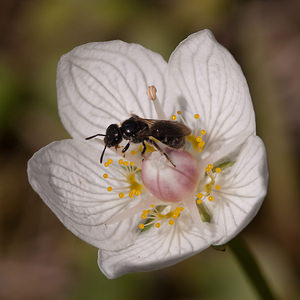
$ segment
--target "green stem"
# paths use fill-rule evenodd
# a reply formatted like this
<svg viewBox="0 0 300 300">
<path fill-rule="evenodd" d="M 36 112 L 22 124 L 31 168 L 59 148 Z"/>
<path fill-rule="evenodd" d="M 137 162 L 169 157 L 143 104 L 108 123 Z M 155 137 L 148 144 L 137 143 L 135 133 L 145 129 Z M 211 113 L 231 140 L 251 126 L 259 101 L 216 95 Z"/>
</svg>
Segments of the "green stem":
<svg viewBox="0 0 300 300">
<path fill-rule="evenodd" d="M 243 239 L 239 236 L 229 242 L 228 244 L 231 250 L 251 282 L 262 299 L 267 300 L 274 300 L 276 299 L 267 283 L 259 266 L 253 254 Z"/>
</svg>

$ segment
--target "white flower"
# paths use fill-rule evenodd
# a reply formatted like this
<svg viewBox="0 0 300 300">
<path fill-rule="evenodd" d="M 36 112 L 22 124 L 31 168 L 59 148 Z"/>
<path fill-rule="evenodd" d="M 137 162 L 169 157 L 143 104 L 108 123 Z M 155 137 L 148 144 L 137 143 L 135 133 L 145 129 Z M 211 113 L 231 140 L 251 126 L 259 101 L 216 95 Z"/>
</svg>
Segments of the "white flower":
<svg viewBox="0 0 300 300">
<path fill-rule="evenodd" d="M 76 48 L 61 58 L 57 74 L 58 106 L 61 120 L 73 139 L 54 142 L 35 153 L 27 165 L 30 184 L 66 227 L 83 240 L 99 248 L 99 267 L 107 277 L 114 278 L 130 272 L 158 269 L 178 262 L 212 245 L 224 244 L 241 231 L 255 216 L 266 194 L 268 175 L 265 148 L 260 138 L 256 136 L 254 112 L 246 81 L 239 66 L 228 51 L 216 42 L 210 31 L 204 30 L 191 35 L 178 45 L 167 64 L 160 55 L 135 44 L 129 44 L 119 41 L 86 44 Z M 104 134 L 110 124 L 119 123 L 129 118 L 132 113 L 142 118 L 155 119 L 172 118 L 185 123 L 193 130 L 186 143 L 184 151 L 166 150 L 176 165 L 176 169 L 158 152 L 153 152 L 149 146 L 145 161 L 141 163 L 141 145 L 132 143 L 124 158 L 120 158 L 119 151 L 106 150 L 104 164 L 98 164 L 103 145 L 101 138 L 85 141 L 86 137 L 99 133 Z M 180 177 L 171 172 L 180 172 L 191 179 L 192 185 L 187 188 L 184 177 Z M 160 187 L 171 189 L 174 201 L 166 196 Z M 152 178 L 158 181 L 158 185 L 152 184 Z"/>
</svg>

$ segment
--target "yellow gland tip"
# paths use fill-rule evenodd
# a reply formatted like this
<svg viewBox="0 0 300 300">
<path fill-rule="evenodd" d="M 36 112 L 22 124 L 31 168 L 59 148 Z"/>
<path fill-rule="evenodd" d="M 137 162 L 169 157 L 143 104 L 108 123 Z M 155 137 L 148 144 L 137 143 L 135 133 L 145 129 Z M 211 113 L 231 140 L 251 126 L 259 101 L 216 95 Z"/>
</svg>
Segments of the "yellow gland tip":
<svg viewBox="0 0 300 300">
<path fill-rule="evenodd" d="M 210 163 L 207 167 L 211 169 L 209 170 L 213 169 L 213 165 L 211 164 Z"/>
<path fill-rule="evenodd" d="M 105 167 L 108 167 L 109 165 L 108 161 L 107 163 L 106 161 L 104 164 Z"/>
<path fill-rule="evenodd" d="M 178 116 L 179 115 L 182 113 L 179 109 L 177 112 Z"/>
<path fill-rule="evenodd" d="M 147 212 L 149 215 L 151 212 L 150 208 Z"/>
<path fill-rule="evenodd" d="M 128 161 L 126 161 L 122 164 L 124 164 L 124 166 L 128 166 L 129 162 L 128 164 Z"/>
<path fill-rule="evenodd" d="M 139 228 L 141 229 L 144 229 L 145 225 L 144 227 L 144 224 L 139 224 Z"/>
<path fill-rule="evenodd" d="M 119 162 L 119 164 L 123 164 L 123 159 L 120 159 Z"/>
<path fill-rule="evenodd" d="M 119 198 L 123 198 L 124 197 L 124 193 L 120 192 L 122 193 L 119 193 Z"/>
<path fill-rule="evenodd" d="M 172 216 L 174 219 L 178 218 L 180 214 L 175 212 Z"/>
<path fill-rule="evenodd" d="M 156 228 L 160 228 L 160 223 L 156 223 L 155 226 Z"/>
<path fill-rule="evenodd" d="M 209 196 L 208 199 L 209 201 L 213 201 L 214 199 L 214 197 L 213 196 Z"/>
<path fill-rule="evenodd" d="M 206 133 L 206 131 L 204 130 L 202 130 L 200 131 L 201 135 L 205 135 Z"/>
<path fill-rule="evenodd" d="M 106 174 L 103 174 L 103 178 L 108 178 L 108 174 L 104 173 Z"/>
<path fill-rule="evenodd" d="M 171 118 L 172 120 L 176 120 L 176 115 L 172 115 Z"/>
<path fill-rule="evenodd" d="M 209 167 L 206 167 L 205 170 L 208 174 L 211 170 Z"/>
<path fill-rule="evenodd" d="M 199 117 L 199 114 L 195 114 L 194 117 L 195 119 L 199 119 L 200 115 Z"/>
<path fill-rule="evenodd" d="M 202 140 L 201 136 L 197 136 L 196 140 L 199 144 Z"/>
<path fill-rule="evenodd" d="M 147 214 L 149 212 L 147 210 L 143 210 L 143 214 Z"/>
<path fill-rule="evenodd" d="M 202 193 L 198 193 L 197 196 L 200 200 L 203 196 L 203 194 Z"/>
<path fill-rule="evenodd" d="M 147 215 L 146 214 L 142 214 L 141 217 L 142 219 L 146 219 L 147 217 Z"/>
<path fill-rule="evenodd" d="M 171 219 L 170 221 L 169 219 L 169 224 L 172 225 L 176 224 L 175 223 L 175 221 Z"/>
<path fill-rule="evenodd" d="M 153 208 L 156 206 L 153 204 L 150 206 Z"/>
<path fill-rule="evenodd" d="M 200 200 L 199 198 L 196 202 L 198 203 L 196 204 L 201 204 L 202 202 L 201 198 Z"/>
<path fill-rule="evenodd" d="M 217 168 L 215 169 L 216 173 L 221 173 L 221 169 L 219 168 Z"/>
<path fill-rule="evenodd" d="M 108 159 L 107 163 L 108 162 L 110 164 L 114 163 L 113 162 L 113 160 L 112 159 Z"/>
<path fill-rule="evenodd" d="M 111 192 L 112 191 L 112 187 L 110 185 L 107 189 L 108 192 Z"/>
<path fill-rule="evenodd" d="M 142 193 L 138 190 L 137 190 L 133 193 L 137 196 L 138 196 Z"/>
<path fill-rule="evenodd" d="M 133 191 L 129 192 L 129 197 L 132 198 L 134 197 L 134 193 L 132 192 Z"/>
<path fill-rule="evenodd" d="M 180 211 L 184 211 L 184 207 L 179 207 Z"/>
<path fill-rule="evenodd" d="M 133 166 L 134 164 L 134 162 L 130 162 L 130 165 Z"/>
<path fill-rule="evenodd" d="M 220 188 L 220 185 L 215 185 L 215 189 L 217 190 L 220 190 L 221 186 Z"/>
<path fill-rule="evenodd" d="M 134 151 L 133 149 L 131 152 L 132 155 L 135 155 L 136 153 L 135 149 Z"/>
</svg>

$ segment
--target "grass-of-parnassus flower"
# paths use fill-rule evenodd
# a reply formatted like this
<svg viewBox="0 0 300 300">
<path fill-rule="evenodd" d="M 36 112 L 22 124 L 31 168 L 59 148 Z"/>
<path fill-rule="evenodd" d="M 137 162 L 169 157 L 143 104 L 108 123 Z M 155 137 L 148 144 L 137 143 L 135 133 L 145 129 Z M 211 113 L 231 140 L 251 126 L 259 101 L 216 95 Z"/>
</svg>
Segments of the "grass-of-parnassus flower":
<svg viewBox="0 0 300 300">
<path fill-rule="evenodd" d="M 255 131 L 255 117 L 247 84 L 240 67 L 228 51 L 217 42 L 208 29 L 193 34 L 179 44 L 167 63 L 160 55 L 138 45 L 117 41 L 90 43 L 78 47 L 61 57 L 57 73 L 58 107 L 61 120 L 73 139 L 54 142 L 35 153 L 28 165 L 29 180 L 33 188 L 67 228 L 83 240 L 99 248 L 98 264 L 103 273 L 111 279 L 126 273 L 157 269 L 173 264 L 199 252 L 212 245 L 224 244 L 238 234 L 255 216 L 266 194 L 268 175 L 266 153 L 263 143 Z M 128 141 L 123 141 L 117 149 L 111 148 L 106 150 L 104 163 L 99 165 L 99 159 L 104 143 L 101 137 L 86 141 L 86 137 L 105 132 L 110 124 L 120 124 L 133 114 L 148 119 L 177 121 L 189 127 L 191 131 L 183 148 L 178 150 L 158 143 L 176 167 L 171 164 L 164 155 L 148 143 L 145 155 L 141 156 L 142 144 L 132 143 L 123 156 L 121 151 Z"/>
</svg>

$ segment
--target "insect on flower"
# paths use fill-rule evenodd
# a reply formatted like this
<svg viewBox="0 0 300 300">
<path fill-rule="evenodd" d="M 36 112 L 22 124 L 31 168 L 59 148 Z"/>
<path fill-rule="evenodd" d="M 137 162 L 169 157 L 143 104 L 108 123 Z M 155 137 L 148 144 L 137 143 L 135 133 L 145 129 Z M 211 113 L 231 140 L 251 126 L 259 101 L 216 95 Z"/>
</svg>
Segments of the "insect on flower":
<svg viewBox="0 0 300 300">
<path fill-rule="evenodd" d="M 136 115 L 132 115 L 132 117 L 124 121 L 120 127 L 116 124 L 111 124 L 107 129 L 105 134 L 97 134 L 85 139 L 87 140 L 92 139 L 98 136 L 104 136 L 104 140 L 105 146 L 100 159 L 100 163 L 102 163 L 104 154 L 106 147 L 114 147 L 117 149 L 123 138 L 124 139 L 129 141 L 122 150 L 123 154 L 129 149 L 130 143 L 143 143 L 143 149 L 140 155 L 144 156 L 146 149 L 145 141 L 154 146 L 154 148 L 161 152 L 174 167 L 176 167 L 169 157 L 158 144 L 154 139 L 155 139 L 172 148 L 178 149 L 183 147 L 185 143 L 185 137 L 191 133 L 191 129 L 185 125 L 176 121 L 145 119 L 141 118 Z"/>
</svg>

